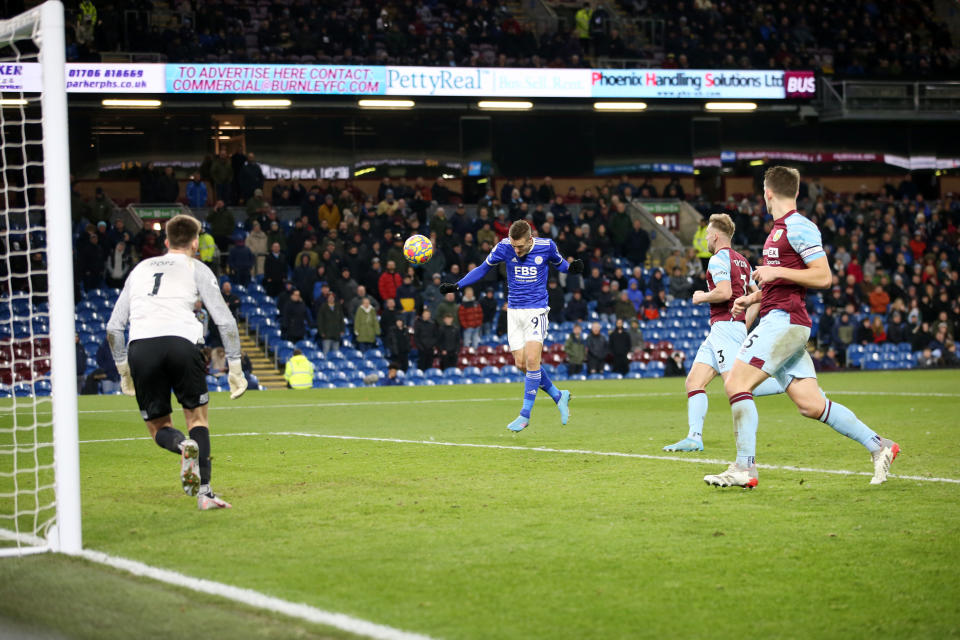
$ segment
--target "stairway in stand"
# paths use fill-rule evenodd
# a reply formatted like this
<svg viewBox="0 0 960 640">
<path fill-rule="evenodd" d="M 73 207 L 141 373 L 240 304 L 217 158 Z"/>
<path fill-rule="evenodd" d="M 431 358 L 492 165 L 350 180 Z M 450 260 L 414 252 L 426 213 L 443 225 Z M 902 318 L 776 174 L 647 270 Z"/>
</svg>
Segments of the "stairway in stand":
<svg viewBox="0 0 960 640">
<path fill-rule="evenodd" d="M 273 360 L 269 358 L 263 348 L 258 345 L 253 337 L 247 333 L 247 328 L 244 322 L 240 328 L 242 351 L 248 355 L 253 366 L 253 373 L 257 378 L 261 386 L 270 389 L 279 389 L 286 388 L 286 383 L 282 374 L 274 365 Z"/>
</svg>

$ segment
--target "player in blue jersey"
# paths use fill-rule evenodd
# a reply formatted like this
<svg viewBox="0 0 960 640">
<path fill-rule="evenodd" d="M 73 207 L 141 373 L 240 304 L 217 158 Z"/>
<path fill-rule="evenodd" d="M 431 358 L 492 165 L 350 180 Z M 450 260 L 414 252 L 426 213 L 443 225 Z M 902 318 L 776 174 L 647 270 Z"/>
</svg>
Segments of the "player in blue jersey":
<svg viewBox="0 0 960 640">
<path fill-rule="evenodd" d="M 548 328 L 547 280 L 550 265 L 562 272 L 582 273 L 583 262 L 577 258 L 568 264 L 560 254 L 553 240 L 533 237 L 530 225 L 524 220 L 518 220 L 511 225 L 508 238 L 499 242 L 483 262 L 464 276 L 458 283 L 441 283 L 440 291 L 444 294 L 476 284 L 497 264 L 505 262 L 508 282 L 508 309 L 507 313 L 508 341 L 517 367 L 526 374 L 522 408 L 518 417 L 508 425 L 508 429 L 519 432 L 529 425 L 531 412 L 539 388 L 543 389 L 556 403 L 561 415 L 561 424 L 566 424 L 569 417 L 569 404 L 571 397 L 569 391 L 558 389 L 551 381 L 546 371 L 541 370 L 541 355 Z"/>
</svg>

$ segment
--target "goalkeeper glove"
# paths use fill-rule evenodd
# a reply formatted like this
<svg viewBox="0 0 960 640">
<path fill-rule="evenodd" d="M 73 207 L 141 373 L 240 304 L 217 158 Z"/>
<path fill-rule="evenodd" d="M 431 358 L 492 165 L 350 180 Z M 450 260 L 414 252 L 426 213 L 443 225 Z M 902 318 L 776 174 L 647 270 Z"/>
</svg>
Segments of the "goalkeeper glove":
<svg viewBox="0 0 960 640">
<path fill-rule="evenodd" d="M 135 388 L 128 362 L 124 360 L 124 361 L 116 363 L 117 369 L 120 376 L 121 391 L 124 395 L 135 396 Z"/>
<path fill-rule="evenodd" d="M 458 285 L 454 283 L 445 282 L 440 285 L 439 289 L 441 293 L 445 295 L 448 293 L 455 293 L 458 289 Z"/>
<path fill-rule="evenodd" d="M 228 361 L 228 379 L 231 395 L 231 399 L 235 399 L 241 396 L 246 391 L 248 384 L 242 370 L 241 361 L 240 359 Z"/>
<path fill-rule="evenodd" d="M 582 260 L 578 259 L 575 259 L 570 262 L 569 267 L 569 271 L 574 274 L 578 274 L 582 273 L 584 268 L 584 264 Z"/>
</svg>

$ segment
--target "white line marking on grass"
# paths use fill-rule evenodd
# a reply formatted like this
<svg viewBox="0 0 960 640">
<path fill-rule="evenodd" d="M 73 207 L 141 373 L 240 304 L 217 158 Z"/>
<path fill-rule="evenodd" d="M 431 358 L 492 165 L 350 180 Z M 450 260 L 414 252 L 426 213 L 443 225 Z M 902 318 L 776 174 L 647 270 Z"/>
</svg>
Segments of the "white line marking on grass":
<svg viewBox="0 0 960 640">
<path fill-rule="evenodd" d="M 195 591 L 225 598 L 246 605 L 314 623 L 325 625 L 363 636 L 380 640 L 430 640 L 429 636 L 405 631 L 367 621 L 344 614 L 327 611 L 304 604 L 290 602 L 252 590 L 233 586 L 209 580 L 192 577 L 173 571 L 155 567 L 132 560 L 113 556 L 93 550 L 82 550 L 79 555 L 85 559 L 133 574 Z"/>
<path fill-rule="evenodd" d="M 731 461 L 725 460 L 622 452 L 523 446 L 515 445 L 501 445 L 390 438 L 281 431 L 282 432 L 210 434 L 215 437 L 261 437 L 278 436 L 406 444 L 537 452 L 544 453 L 587 455 L 663 461 L 673 461 L 696 464 L 729 465 Z M 761 469 L 844 475 L 873 476 L 870 472 L 836 469 L 824 469 L 786 465 L 756 464 Z M 960 479 L 952 478 L 889 474 L 891 478 L 939 483 L 960 484 Z M 151 440 L 148 436 L 127 438 L 88 440 L 81 440 L 80 444 L 120 442 L 140 440 Z"/>
<path fill-rule="evenodd" d="M 382 401 L 366 401 L 362 400 L 352 401 L 258 405 L 230 405 L 210 406 L 208 411 L 263 410 L 270 410 L 282 408 L 305 408 L 354 407 L 408 405 L 452 404 L 502 402 L 516 402 L 514 397 L 441 399 Z M 828 395 L 920 397 L 960 398 L 960 393 L 855 391 L 829 390 Z M 594 394 L 576 394 L 577 400 L 588 399 L 637 398 L 652 397 L 681 397 L 684 392 L 653 392 Z M 132 412 L 133 408 L 118 408 L 116 409 L 102 409 L 78 410 L 78 414 L 107 414 Z M 50 414 L 50 411 L 40 411 L 36 414 Z M 1 411 L 13 413 L 11 409 L 0 409 Z"/>
</svg>

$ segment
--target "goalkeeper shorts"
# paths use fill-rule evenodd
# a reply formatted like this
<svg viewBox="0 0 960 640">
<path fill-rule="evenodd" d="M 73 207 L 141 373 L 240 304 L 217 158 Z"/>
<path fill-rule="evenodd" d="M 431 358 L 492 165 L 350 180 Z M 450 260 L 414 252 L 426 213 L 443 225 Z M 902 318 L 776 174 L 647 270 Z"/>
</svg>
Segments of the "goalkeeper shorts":
<svg viewBox="0 0 960 640">
<path fill-rule="evenodd" d="M 206 380 L 206 362 L 201 346 L 177 336 L 162 336 L 131 341 L 128 348 L 128 362 L 135 387 L 137 401 L 143 420 L 151 420 L 169 415 L 172 411 L 170 398 L 172 390 L 183 409 L 194 409 L 208 403 L 209 397 Z"/>
</svg>

